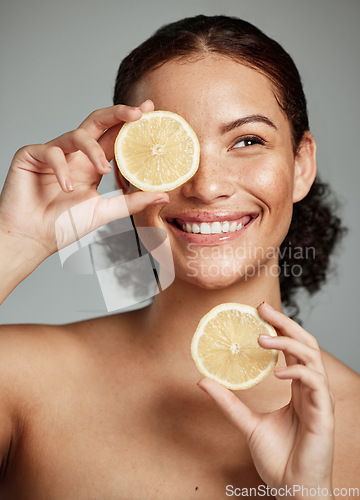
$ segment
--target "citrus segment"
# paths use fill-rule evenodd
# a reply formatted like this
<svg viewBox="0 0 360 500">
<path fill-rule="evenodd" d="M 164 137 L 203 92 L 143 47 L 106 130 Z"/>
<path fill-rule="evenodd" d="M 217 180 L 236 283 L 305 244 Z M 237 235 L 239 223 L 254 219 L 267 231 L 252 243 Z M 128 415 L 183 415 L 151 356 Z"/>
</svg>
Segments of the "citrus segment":
<svg viewBox="0 0 360 500">
<path fill-rule="evenodd" d="M 258 338 L 260 334 L 276 336 L 276 332 L 274 328 L 262 319 L 256 309 L 246 305 L 234 303 L 226 303 L 215 307 L 201 319 L 193 337 L 191 348 L 191 353 L 197 367 L 203 375 L 216 381 L 228 388 L 234 390 L 247 389 L 258 383 L 269 374 L 276 364 L 278 355 L 276 350 L 263 349 L 258 343 Z"/>
<path fill-rule="evenodd" d="M 119 133 L 115 142 L 115 156 L 118 167 L 125 178 L 135 186 L 144 191 L 169 191 L 179 186 L 191 178 L 195 173 L 199 165 L 200 147 L 196 134 L 187 122 L 180 116 L 174 113 L 166 111 L 145 112 L 139 120 L 125 123 Z"/>
</svg>

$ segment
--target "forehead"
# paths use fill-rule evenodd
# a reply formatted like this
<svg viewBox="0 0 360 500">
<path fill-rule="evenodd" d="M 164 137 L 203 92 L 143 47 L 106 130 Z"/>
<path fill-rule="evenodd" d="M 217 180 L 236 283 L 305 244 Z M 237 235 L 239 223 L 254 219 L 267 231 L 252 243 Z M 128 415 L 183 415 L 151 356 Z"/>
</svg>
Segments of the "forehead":
<svg viewBox="0 0 360 500">
<path fill-rule="evenodd" d="M 147 99 L 153 100 L 156 109 L 168 110 L 180 114 L 193 126 L 204 119 L 220 122 L 226 122 L 238 117 L 250 114 L 262 114 L 270 117 L 281 126 L 281 121 L 285 127 L 287 120 L 276 99 L 272 82 L 259 71 L 222 56 L 209 55 L 195 60 L 178 59 L 169 61 L 146 75 L 142 79 L 135 87 L 134 97 L 137 105 Z"/>
</svg>

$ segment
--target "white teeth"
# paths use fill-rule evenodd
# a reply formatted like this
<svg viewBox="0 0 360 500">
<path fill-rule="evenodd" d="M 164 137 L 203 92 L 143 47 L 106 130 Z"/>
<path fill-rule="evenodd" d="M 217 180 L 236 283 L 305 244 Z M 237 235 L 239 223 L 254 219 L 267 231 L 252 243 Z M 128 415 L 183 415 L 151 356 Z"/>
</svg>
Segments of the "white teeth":
<svg viewBox="0 0 360 500">
<path fill-rule="evenodd" d="M 211 233 L 213 234 L 217 234 L 221 233 L 222 229 L 221 224 L 220 222 L 214 222 L 212 223 L 211 224 Z"/>
<path fill-rule="evenodd" d="M 206 223 L 201 223 L 200 226 L 200 233 L 203 234 L 211 234 L 211 229 L 210 224 Z"/>
<path fill-rule="evenodd" d="M 227 221 L 223 222 L 215 221 L 217 222 L 207 223 L 204 222 L 200 224 L 194 223 L 188 223 L 182 224 L 182 228 L 184 232 L 199 234 L 199 233 L 207 235 L 212 234 L 218 234 L 238 231 L 244 227 L 242 223 L 238 223 L 235 221 L 231 222 L 231 223 Z"/>
</svg>

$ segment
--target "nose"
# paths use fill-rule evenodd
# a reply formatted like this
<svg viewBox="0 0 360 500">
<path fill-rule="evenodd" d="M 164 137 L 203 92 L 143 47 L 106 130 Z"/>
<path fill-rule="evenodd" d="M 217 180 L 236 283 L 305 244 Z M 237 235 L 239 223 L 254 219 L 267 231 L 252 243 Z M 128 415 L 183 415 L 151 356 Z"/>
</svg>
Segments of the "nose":
<svg viewBox="0 0 360 500">
<path fill-rule="evenodd" d="M 205 152 L 201 151 L 199 168 L 193 177 L 182 186 L 182 194 L 187 198 L 192 198 L 205 203 L 210 204 L 217 201 L 224 200 L 232 196 L 235 191 L 235 184 L 230 175 L 227 175 L 226 169 L 222 168 L 221 163 L 219 158 L 209 152 Z"/>
</svg>

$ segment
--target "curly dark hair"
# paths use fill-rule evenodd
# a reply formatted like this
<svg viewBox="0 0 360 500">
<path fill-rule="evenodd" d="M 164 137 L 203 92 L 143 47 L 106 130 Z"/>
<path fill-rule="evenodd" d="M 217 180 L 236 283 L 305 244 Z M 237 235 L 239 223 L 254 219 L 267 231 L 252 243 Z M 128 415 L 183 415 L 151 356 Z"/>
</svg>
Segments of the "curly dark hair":
<svg viewBox="0 0 360 500">
<path fill-rule="evenodd" d="M 114 104 L 122 104 L 137 105 L 134 101 L 134 90 L 136 85 L 144 75 L 172 59 L 203 55 L 207 53 L 218 53 L 259 71 L 271 80 L 275 97 L 279 105 L 287 117 L 291 126 L 293 151 L 296 155 L 305 132 L 309 130 L 309 126 L 306 101 L 299 73 L 291 57 L 279 44 L 253 25 L 236 17 L 199 15 L 194 17 L 182 19 L 162 27 L 129 54 L 121 63 L 118 71 L 114 92 Z M 292 310 L 291 316 L 295 317 L 299 312 L 294 296 L 299 287 L 304 287 L 311 295 L 319 289 L 326 279 L 331 253 L 345 232 L 340 219 L 336 214 L 337 204 L 328 185 L 324 183 L 317 177 L 308 195 L 301 201 L 294 205 L 292 221 L 287 235 L 279 250 L 279 261 L 281 296 L 284 306 Z M 287 274 L 284 270 L 296 266 L 301 272 Z M 313 253 L 310 257 L 307 251 L 310 247 Z"/>
<path fill-rule="evenodd" d="M 290 316 L 298 321 L 299 308 L 294 297 L 298 288 L 304 288 L 311 295 L 318 291 L 325 282 L 329 269 L 330 258 L 335 248 L 347 231 L 342 225 L 341 219 L 336 213 L 339 205 L 328 184 L 322 182 L 317 178 L 313 184 L 307 196 L 301 201 L 294 204 L 292 221 L 287 235 L 280 248 L 279 257 L 281 297 L 283 304 L 288 308 Z M 289 276 L 284 269 L 294 269 L 300 267 L 301 272 L 292 272 Z"/>
</svg>

